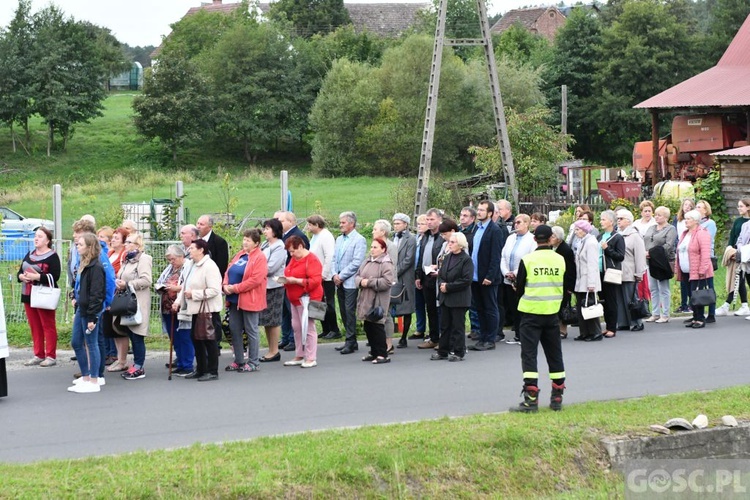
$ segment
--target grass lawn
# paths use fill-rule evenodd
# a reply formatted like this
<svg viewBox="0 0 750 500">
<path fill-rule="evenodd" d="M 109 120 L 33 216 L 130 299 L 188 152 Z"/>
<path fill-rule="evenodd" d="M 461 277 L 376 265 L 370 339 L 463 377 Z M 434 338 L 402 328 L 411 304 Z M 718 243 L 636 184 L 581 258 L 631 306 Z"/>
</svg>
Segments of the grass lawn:
<svg viewBox="0 0 750 500">
<path fill-rule="evenodd" d="M 167 498 L 266 498 L 270 497 L 305 498 L 606 498 L 624 496 L 623 477 L 609 469 L 608 459 L 598 442 L 605 437 L 629 435 L 652 435 L 647 426 L 680 415 L 690 420 L 700 413 L 706 413 L 712 426 L 719 425 L 720 416 L 730 413 L 741 420 L 750 417 L 746 402 L 750 397 L 750 386 L 715 391 L 568 406 L 558 414 L 545 409 L 536 415 L 496 414 L 402 424 L 299 434 L 214 445 L 195 445 L 190 448 L 76 460 L 58 460 L 25 465 L 0 465 L 0 475 L 3 479 L 2 498 L 76 498 L 87 497 L 130 498 L 162 497 Z"/>
</svg>

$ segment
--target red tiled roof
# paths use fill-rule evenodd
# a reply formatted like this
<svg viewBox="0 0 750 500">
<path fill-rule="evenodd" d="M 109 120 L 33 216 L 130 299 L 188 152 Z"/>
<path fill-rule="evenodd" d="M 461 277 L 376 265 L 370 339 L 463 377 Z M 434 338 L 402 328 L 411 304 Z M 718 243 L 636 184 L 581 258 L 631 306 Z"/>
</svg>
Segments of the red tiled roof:
<svg viewBox="0 0 750 500">
<path fill-rule="evenodd" d="M 750 146 L 744 146 L 713 153 L 710 155 L 722 158 L 743 157 L 750 157 Z"/>
<path fill-rule="evenodd" d="M 748 16 L 717 65 L 654 96 L 634 106 L 634 108 L 681 108 L 750 106 L 750 16 Z"/>
<path fill-rule="evenodd" d="M 548 7 L 520 9 L 514 9 L 509 11 L 498 20 L 492 27 L 490 31 L 494 33 L 501 33 L 508 29 L 515 24 L 519 23 L 527 29 L 533 28 L 537 20 L 547 11 Z"/>
</svg>

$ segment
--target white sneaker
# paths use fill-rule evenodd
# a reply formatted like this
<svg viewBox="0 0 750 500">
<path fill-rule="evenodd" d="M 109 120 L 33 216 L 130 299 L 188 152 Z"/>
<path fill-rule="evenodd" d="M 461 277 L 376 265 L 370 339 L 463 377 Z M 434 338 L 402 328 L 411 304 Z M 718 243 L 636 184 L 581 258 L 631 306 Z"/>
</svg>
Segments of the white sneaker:
<svg viewBox="0 0 750 500">
<path fill-rule="evenodd" d="M 313 361 L 304 361 L 301 365 L 302 368 L 310 368 L 318 366 L 317 365 L 317 361 L 315 360 L 311 360 Z"/>
<path fill-rule="evenodd" d="M 75 385 L 78 385 L 82 383 L 86 382 L 82 377 L 81 378 L 75 379 L 71 382 Z M 106 381 L 105 381 L 104 377 L 98 377 L 97 381 L 99 386 L 103 386 L 106 385 Z"/>
<path fill-rule="evenodd" d="M 23 363 L 25 367 L 26 366 L 35 366 L 41 364 L 44 360 L 44 358 L 40 358 L 35 356 L 29 360 Z"/>
<path fill-rule="evenodd" d="M 745 317 L 744 319 L 750 321 L 750 315 L 746 316 Z"/>
<path fill-rule="evenodd" d="M 725 302 L 723 305 L 715 310 L 715 316 L 727 316 L 729 312 L 730 305 L 729 304 Z M 747 313 L 750 314 L 750 312 Z"/>
<path fill-rule="evenodd" d="M 80 383 L 72 386 L 68 388 L 68 392 L 80 393 L 84 394 L 85 393 L 93 393 L 100 392 L 100 385 L 89 382 L 83 382 L 85 383 Z"/>
<path fill-rule="evenodd" d="M 750 315 L 750 308 L 747 303 L 744 303 L 739 310 L 735 311 L 734 314 L 736 316 L 746 316 Z"/>
</svg>

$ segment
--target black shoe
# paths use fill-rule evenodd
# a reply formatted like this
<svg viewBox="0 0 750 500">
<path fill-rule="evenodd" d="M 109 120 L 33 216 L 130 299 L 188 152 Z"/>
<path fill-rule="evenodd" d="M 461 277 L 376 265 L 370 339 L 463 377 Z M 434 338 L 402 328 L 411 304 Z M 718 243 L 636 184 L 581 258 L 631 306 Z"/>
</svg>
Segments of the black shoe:
<svg viewBox="0 0 750 500">
<path fill-rule="evenodd" d="M 296 346 L 293 344 L 287 344 L 283 349 L 283 351 L 287 352 L 291 352 L 296 350 Z"/>
<path fill-rule="evenodd" d="M 197 372 L 198 371 L 194 371 L 190 373 L 189 373 L 184 377 L 187 379 L 197 379 L 205 375 Z"/>
<path fill-rule="evenodd" d="M 218 379 L 218 375 L 216 374 L 204 374 L 204 375 L 198 378 L 198 382 L 213 381 Z"/>
<path fill-rule="evenodd" d="M 344 345 L 335 347 L 335 350 L 340 352 L 341 351 L 348 346 L 345 343 Z"/>
<path fill-rule="evenodd" d="M 716 320 L 715 316 L 709 316 L 705 319 L 705 323 L 715 323 L 716 321 Z"/>
<path fill-rule="evenodd" d="M 643 331 L 644 329 L 644 325 L 642 324 L 634 326 L 629 330 L 632 331 Z"/>
<path fill-rule="evenodd" d="M 692 328 L 696 329 L 700 328 L 704 328 L 706 322 L 707 324 L 708 320 L 707 320 L 704 322 L 696 321 L 696 322 L 692 324 Z"/>
<path fill-rule="evenodd" d="M 688 324 L 692 324 L 694 320 L 693 320 L 692 316 L 691 318 L 689 318 L 683 321 L 683 323 L 687 325 Z"/>
<path fill-rule="evenodd" d="M 468 336 L 469 339 L 474 340 L 479 340 L 480 336 L 477 332 L 471 332 Z"/>
<path fill-rule="evenodd" d="M 506 338 L 504 333 L 500 333 L 496 336 L 495 341 L 497 343 L 499 343 L 504 341 L 505 339 Z"/>
<path fill-rule="evenodd" d="M 438 353 L 435 353 L 431 355 L 430 360 L 436 360 L 434 361 L 441 360 L 447 360 L 448 358 L 448 356 L 442 355 Z"/>
<path fill-rule="evenodd" d="M 185 377 L 193 372 L 189 370 L 179 369 L 180 368 L 177 369 L 172 371 L 172 374 L 179 377 Z"/>
<path fill-rule="evenodd" d="M 337 332 L 329 332 L 326 336 L 322 337 L 326 340 L 331 340 L 338 339 L 342 337 L 341 333 Z"/>
<path fill-rule="evenodd" d="M 468 347 L 469 350 L 480 351 L 494 350 L 496 347 L 494 342 L 479 342 L 476 344 L 472 345 Z"/>
<path fill-rule="evenodd" d="M 582 335 L 578 335 L 580 336 L 574 338 L 574 341 L 586 341 L 588 337 Z"/>
<path fill-rule="evenodd" d="M 407 338 L 410 340 L 424 339 L 425 338 L 425 334 L 423 332 L 421 333 L 417 333 L 413 334 Z"/>
<path fill-rule="evenodd" d="M 451 362 L 459 362 L 464 360 L 464 356 L 460 356 L 455 354 L 451 354 L 448 358 L 448 361 Z"/>
<path fill-rule="evenodd" d="M 598 334 L 600 335 L 586 337 L 584 340 L 586 342 L 600 341 L 603 339 L 603 335 L 602 334 Z"/>
<path fill-rule="evenodd" d="M 283 350 L 289 343 L 290 342 L 281 342 L 278 344 L 278 348 L 279 350 Z"/>
<path fill-rule="evenodd" d="M 324 339 L 330 332 L 322 332 L 318 334 L 317 338 L 320 340 Z"/>
<path fill-rule="evenodd" d="M 341 355 L 350 354 L 358 350 L 358 346 L 354 345 L 355 346 L 350 345 L 346 345 L 343 349 L 340 350 Z"/>
<path fill-rule="evenodd" d="M 402 339 L 398 341 L 397 348 L 407 348 L 408 346 L 407 340 L 406 339 Z"/>
<path fill-rule="evenodd" d="M 688 328 L 692 328 L 697 322 L 691 319 L 689 322 L 685 322 L 684 327 Z"/>
<path fill-rule="evenodd" d="M 275 355 L 269 358 L 264 356 L 260 357 L 260 362 L 276 362 L 281 360 L 280 352 L 277 352 Z"/>
</svg>

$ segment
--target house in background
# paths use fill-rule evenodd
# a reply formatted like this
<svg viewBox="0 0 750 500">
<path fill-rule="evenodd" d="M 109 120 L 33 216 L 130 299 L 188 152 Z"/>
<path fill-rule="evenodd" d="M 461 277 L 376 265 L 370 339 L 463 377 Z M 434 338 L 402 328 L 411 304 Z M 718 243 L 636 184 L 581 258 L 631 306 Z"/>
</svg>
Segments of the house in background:
<svg viewBox="0 0 750 500">
<path fill-rule="evenodd" d="M 557 30 L 566 24 L 566 18 L 560 10 L 554 6 L 548 7 L 540 7 L 510 10 L 498 21 L 492 26 L 491 31 L 494 34 L 501 34 L 512 26 L 518 24 L 530 33 L 542 36 L 553 43 Z"/>
<path fill-rule="evenodd" d="M 416 22 L 418 13 L 431 7 L 430 3 L 344 3 L 356 32 L 366 31 L 384 37 L 397 37 L 404 33 Z M 193 7 L 188 10 L 183 19 L 200 11 L 230 13 L 239 7 L 241 3 L 225 3 L 221 0 L 212 0 L 212 3 L 205 3 L 197 7 Z M 258 7 L 263 15 L 267 14 L 270 9 L 270 3 L 259 3 Z M 158 59 L 162 46 L 160 45 L 151 54 L 152 60 Z"/>
</svg>

